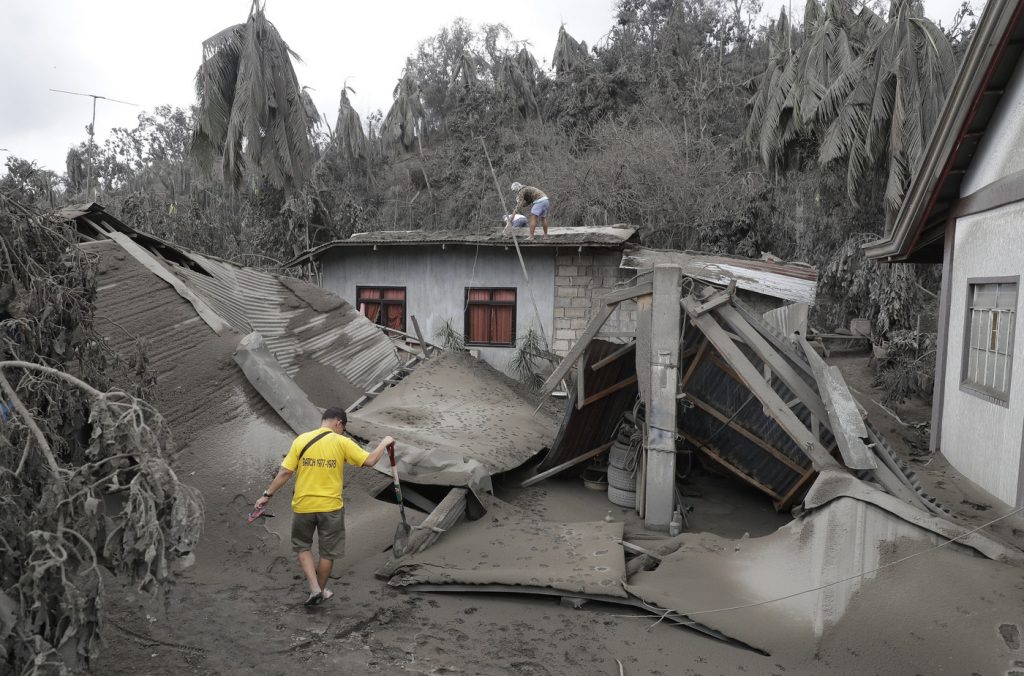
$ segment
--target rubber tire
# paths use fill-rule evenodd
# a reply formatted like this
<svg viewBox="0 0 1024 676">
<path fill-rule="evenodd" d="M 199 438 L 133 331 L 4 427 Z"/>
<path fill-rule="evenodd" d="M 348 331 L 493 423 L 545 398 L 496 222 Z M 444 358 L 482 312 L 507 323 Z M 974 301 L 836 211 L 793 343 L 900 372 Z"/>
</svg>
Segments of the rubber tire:
<svg viewBox="0 0 1024 676">
<path fill-rule="evenodd" d="M 635 491 L 626 491 L 612 487 L 609 483 L 608 492 L 608 500 L 612 503 L 621 507 L 636 509 L 637 501 L 637 495 Z"/>
<path fill-rule="evenodd" d="M 608 468 L 608 483 L 610 488 L 614 488 L 626 491 L 635 492 L 636 484 L 636 477 L 633 472 L 610 465 Z"/>
<path fill-rule="evenodd" d="M 627 465 L 637 454 L 627 446 L 616 444 L 610 448 L 608 464 L 619 469 L 624 469 Z"/>
</svg>

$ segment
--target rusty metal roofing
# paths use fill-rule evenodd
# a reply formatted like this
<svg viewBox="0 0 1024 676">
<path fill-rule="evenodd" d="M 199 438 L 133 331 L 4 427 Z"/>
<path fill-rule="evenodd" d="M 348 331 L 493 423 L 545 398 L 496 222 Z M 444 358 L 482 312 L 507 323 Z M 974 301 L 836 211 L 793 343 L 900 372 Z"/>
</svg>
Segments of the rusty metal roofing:
<svg viewBox="0 0 1024 676">
<path fill-rule="evenodd" d="M 67 208 L 60 215 L 74 219 L 96 236 L 109 231 L 120 232 L 129 236 L 181 279 L 223 319 L 242 335 L 258 330 L 287 374 L 306 386 L 316 387 L 319 381 L 328 381 L 320 390 L 333 388 L 336 393 L 324 392 L 317 403 L 346 406 L 394 371 L 400 364 L 396 350 L 388 337 L 344 300 L 302 280 L 272 274 L 192 252 L 131 228 L 105 212 L 98 204 Z"/>
<path fill-rule="evenodd" d="M 637 247 L 624 250 L 620 268 L 641 271 L 651 270 L 655 265 L 666 264 L 680 266 L 684 275 L 723 287 L 733 280 L 739 289 L 796 302 L 814 303 L 817 283 L 817 268 L 804 263 L 775 260 L 759 260 L 686 251 L 673 251 Z"/>
<path fill-rule="evenodd" d="M 286 263 L 286 268 L 319 258 L 326 252 L 338 247 L 401 246 L 432 244 L 451 245 L 510 246 L 514 243 L 512 235 L 506 228 L 485 231 L 463 230 L 424 230 L 380 231 L 357 233 L 344 240 L 336 240 L 311 249 Z M 636 229 L 625 225 L 607 226 L 551 227 L 547 235 L 538 234 L 536 241 L 527 241 L 525 234 L 517 235 L 518 246 L 534 248 L 554 248 L 565 246 L 620 249 L 630 242 L 635 242 L 637 238 Z"/>
<path fill-rule="evenodd" d="M 573 392 L 569 399 L 563 419 L 550 451 L 537 469 L 538 473 L 566 462 L 600 446 L 610 440 L 619 422 L 621 414 L 632 409 L 637 396 L 637 386 L 635 383 L 581 409 L 576 408 L 577 393 Z M 594 338 L 588 346 L 584 379 L 585 397 L 605 390 L 636 375 L 635 353 L 631 350 L 597 371 L 592 370 L 592 365 L 603 359 L 622 347 L 622 345 Z"/>
</svg>

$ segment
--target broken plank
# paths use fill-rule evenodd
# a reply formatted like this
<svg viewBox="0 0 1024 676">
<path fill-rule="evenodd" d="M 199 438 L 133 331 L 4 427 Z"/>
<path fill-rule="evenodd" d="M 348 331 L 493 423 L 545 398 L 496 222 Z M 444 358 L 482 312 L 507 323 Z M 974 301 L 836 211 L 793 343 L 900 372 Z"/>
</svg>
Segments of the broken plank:
<svg viewBox="0 0 1024 676">
<path fill-rule="evenodd" d="M 790 391 L 799 398 L 812 415 L 823 421 L 827 419 L 825 408 L 819 396 L 792 366 L 789 361 L 764 339 L 762 335 L 731 306 L 724 306 L 717 309 L 716 313 L 744 339 L 746 343 L 762 361 L 771 368 L 775 375 L 779 377 Z"/>
<path fill-rule="evenodd" d="M 425 359 L 427 356 L 427 344 L 423 337 L 421 330 L 415 315 L 412 315 L 411 318 L 420 349 Z"/>
<path fill-rule="evenodd" d="M 733 296 L 728 290 L 723 290 L 711 295 L 705 300 L 694 308 L 697 316 L 707 313 L 713 309 L 726 304 L 730 302 Z"/>
<path fill-rule="evenodd" d="M 588 350 L 585 349 L 580 356 L 576 368 L 576 392 L 578 393 L 576 399 L 577 403 L 576 407 L 579 411 L 586 405 L 585 396 L 586 398 L 585 381 L 585 375 Z"/>
<path fill-rule="evenodd" d="M 615 305 L 602 305 L 598 311 L 590 321 L 584 332 L 558 365 L 542 386 L 540 391 L 542 396 L 549 394 L 566 375 L 582 354 L 598 331 L 615 309 Z"/>
<path fill-rule="evenodd" d="M 423 551 L 436 541 L 442 533 L 452 527 L 466 515 L 468 502 L 468 488 L 457 487 L 451 489 L 444 499 L 438 505 L 410 535 L 406 555 L 415 554 Z M 402 564 L 402 558 L 392 558 L 375 573 L 379 579 L 389 579 Z"/>
<path fill-rule="evenodd" d="M 807 342 L 802 337 L 799 342 L 810 364 L 818 385 L 832 431 L 846 466 L 853 469 L 876 469 L 878 465 L 874 455 L 865 443 L 868 433 L 856 404 L 837 367 L 829 367 Z"/>
<path fill-rule="evenodd" d="M 615 351 L 591 365 L 591 370 L 596 371 L 611 363 L 636 348 L 636 341 L 634 340 L 629 343 L 615 350 Z"/>
<path fill-rule="evenodd" d="M 681 435 L 696 446 L 711 458 L 731 472 L 770 496 L 776 499 L 781 499 L 777 492 L 772 489 L 741 469 L 735 466 L 731 463 L 714 448 L 705 444 L 695 437 L 686 432 L 680 431 Z"/>
<path fill-rule="evenodd" d="M 680 389 L 685 391 L 686 386 L 695 373 L 700 363 L 706 355 L 710 344 L 706 336 L 702 341 L 694 358 L 684 375 L 680 383 Z"/>
<path fill-rule="evenodd" d="M 811 369 L 798 348 L 794 346 L 787 337 L 783 337 L 766 322 L 763 317 L 738 298 L 734 298 L 732 305 L 741 316 L 766 340 L 778 350 L 790 359 L 791 363 L 801 370 L 807 375 L 813 377 Z"/>
<path fill-rule="evenodd" d="M 760 447 L 796 473 L 802 475 L 807 469 L 758 436 L 724 414 L 709 404 L 689 393 L 686 397 L 698 407 L 731 429 Z"/>
<path fill-rule="evenodd" d="M 522 482 L 521 487 L 527 487 L 594 457 L 608 450 L 615 442 L 613 440 L 572 459 L 542 472 Z"/>
<path fill-rule="evenodd" d="M 620 390 L 638 382 L 638 377 L 634 375 L 624 380 L 617 383 L 605 389 L 586 398 L 582 403 L 581 408 L 600 400 Z"/>
<path fill-rule="evenodd" d="M 839 467 L 805 425 L 770 386 L 765 382 L 760 373 L 741 350 L 728 337 L 715 318 L 711 314 L 695 315 L 694 311 L 699 305 L 695 298 L 689 297 L 683 303 L 694 325 L 702 331 L 725 361 L 731 366 L 745 386 L 756 396 L 772 417 L 787 434 L 796 442 L 798 446 L 811 460 L 816 470 Z"/>
<path fill-rule="evenodd" d="M 600 300 L 609 305 L 613 305 L 623 301 L 632 299 L 642 295 L 648 295 L 653 293 L 653 281 L 647 281 L 634 286 L 616 290 L 601 298 Z"/>
</svg>

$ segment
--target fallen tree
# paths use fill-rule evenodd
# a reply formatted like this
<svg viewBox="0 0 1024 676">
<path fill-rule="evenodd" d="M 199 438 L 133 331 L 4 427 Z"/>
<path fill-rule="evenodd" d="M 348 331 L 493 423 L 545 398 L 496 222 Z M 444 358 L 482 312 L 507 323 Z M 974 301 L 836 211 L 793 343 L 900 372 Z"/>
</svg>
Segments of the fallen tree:
<svg viewBox="0 0 1024 676">
<path fill-rule="evenodd" d="M 159 413 L 141 398 L 151 381 L 146 374 L 144 345 L 127 361 L 111 351 L 93 327 L 95 263 L 77 244 L 77 233 L 66 224 L 46 217 L 0 194 L 0 645 L 0 673 L 59 674 L 85 668 L 101 647 L 103 622 L 103 569 L 152 594 L 167 587 L 176 567 L 188 563 L 202 524 L 202 506 L 197 492 L 179 481 L 171 466 L 171 438 Z"/>
</svg>

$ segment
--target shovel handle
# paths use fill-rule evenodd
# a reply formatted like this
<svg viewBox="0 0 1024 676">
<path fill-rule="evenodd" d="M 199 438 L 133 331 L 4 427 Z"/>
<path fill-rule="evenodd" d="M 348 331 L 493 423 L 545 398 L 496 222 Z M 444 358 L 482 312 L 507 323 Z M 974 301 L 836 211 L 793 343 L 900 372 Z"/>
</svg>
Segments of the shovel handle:
<svg viewBox="0 0 1024 676">
<path fill-rule="evenodd" d="M 393 441 L 392 443 L 388 444 L 386 448 L 389 458 L 391 466 L 395 467 L 396 463 L 395 458 L 395 445 Z"/>
</svg>

